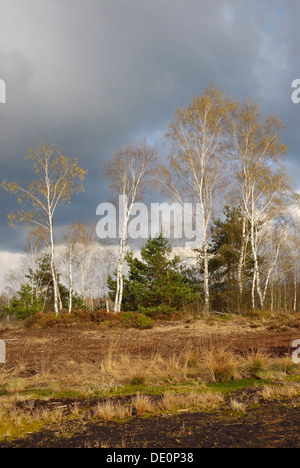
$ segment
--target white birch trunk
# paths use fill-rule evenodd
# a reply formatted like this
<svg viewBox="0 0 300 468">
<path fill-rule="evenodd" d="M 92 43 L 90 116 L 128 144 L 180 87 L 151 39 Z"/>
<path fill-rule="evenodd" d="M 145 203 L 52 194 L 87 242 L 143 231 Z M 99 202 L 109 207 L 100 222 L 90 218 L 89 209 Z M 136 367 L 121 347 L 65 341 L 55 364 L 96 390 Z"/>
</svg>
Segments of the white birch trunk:
<svg viewBox="0 0 300 468">
<path fill-rule="evenodd" d="M 122 237 L 120 240 L 119 257 L 118 261 L 117 274 L 117 287 L 115 301 L 114 311 L 115 313 L 119 313 L 121 311 L 121 307 L 123 294 L 123 266 L 125 258 L 125 238 Z"/>
<path fill-rule="evenodd" d="M 297 273 L 296 266 L 295 264 L 294 279 L 294 298 L 293 311 L 296 312 L 297 310 Z"/>
<path fill-rule="evenodd" d="M 73 276 L 72 257 L 72 248 L 70 244 L 69 251 L 69 314 L 71 314 L 72 309 L 72 305 L 73 287 Z"/>
<path fill-rule="evenodd" d="M 50 260 L 52 277 L 53 283 L 54 303 L 54 307 L 55 315 L 58 315 L 59 311 L 58 298 L 58 288 L 56 271 L 55 264 L 55 257 L 54 244 L 53 233 L 52 220 L 50 216 L 50 219 L 50 249 Z"/>
<path fill-rule="evenodd" d="M 209 314 L 210 304 L 209 278 L 208 260 L 207 245 L 207 234 L 206 229 L 205 227 L 203 234 L 203 253 L 204 273 L 204 293 L 205 299 L 204 308 L 204 312 L 207 316 Z"/>
<path fill-rule="evenodd" d="M 243 271 L 243 267 L 245 263 L 245 258 L 247 247 L 246 227 L 246 225 L 247 219 L 245 214 L 243 217 L 242 238 L 242 243 L 240 255 L 239 259 L 238 270 L 237 278 L 238 282 L 240 301 L 240 307 L 241 307 L 243 292 L 243 283 L 242 279 Z"/>
<path fill-rule="evenodd" d="M 260 274 L 258 262 L 257 245 L 257 229 L 255 219 L 254 193 L 254 185 L 252 188 L 251 215 L 251 243 L 252 253 L 254 264 L 254 270 L 253 277 L 255 278 L 256 288 L 259 299 L 259 308 L 262 309 L 264 305 L 263 295 L 261 291 L 260 280 Z M 254 302 L 253 297 L 254 295 L 252 292 L 252 305 Z"/>
<path fill-rule="evenodd" d="M 265 285 L 263 295 L 263 303 L 265 303 L 265 301 L 267 290 L 269 284 L 270 278 L 276 265 L 278 258 L 279 254 L 280 246 L 278 246 L 277 249 L 275 258 L 269 269 L 267 276 Z"/>
</svg>

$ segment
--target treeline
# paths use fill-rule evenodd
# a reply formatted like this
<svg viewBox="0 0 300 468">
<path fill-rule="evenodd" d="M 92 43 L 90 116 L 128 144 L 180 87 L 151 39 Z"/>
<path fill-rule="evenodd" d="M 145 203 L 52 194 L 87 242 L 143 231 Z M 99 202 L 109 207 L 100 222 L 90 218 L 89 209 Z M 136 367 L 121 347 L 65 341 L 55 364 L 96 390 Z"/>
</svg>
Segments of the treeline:
<svg viewBox="0 0 300 468">
<path fill-rule="evenodd" d="M 144 141 L 118 150 L 102 167 L 102 173 L 109 180 L 112 193 L 116 197 L 123 195 L 125 201 L 118 250 L 102 245 L 95 237 L 95 228 L 76 223 L 67 230 L 58 247 L 54 235 L 55 212 L 59 204 L 71 203 L 72 194 L 83 190 L 83 181 L 87 171 L 78 166 L 78 161 L 65 157 L 56 146 L 43 144 L 37 148 L 31 148 L 27 157 L 32 160 L 35 178 L 27 187 L 4 180 L 2 187 L 17 196 L 22 209 L 8 216 L 11 225 L 20 222 L 35 228 L 30 231 L 32 264 L 27 280 L 13 301 L 23 301 L 25 292 L 29 302 L 44 310 L 52 308 L 57 316 L 64 307 L 71 313 L 73 308 L 85 307 L 91 309 L 104 306 L 118 314 L 121 310 L 134 311 L 153 316 L 167 316 L 185 309 L 202 312 L 207 315 L 214 311 L 236 313 L 266 308 L 272 311 L 299 311 L 299 196 L 293 192 L 285 170 L 284 159 L 287 149 L 281 140 L 282 124 L 275 116 L 262 114 L 258 105 L 252 100 L 237 102 L 213 86 L 209 86 L 201 96 L 194 97 L 188 106 L 176 109 L 166 135 L 169 154 L 167 164 L 162 164 L 156 151 Z M 154 185 L 165 196 L 183 206 L 187 203 L 199 204 L 202 216 L 194 216 L 194 223 L 201 232 L 201 243 L 194 248 L 192 261 L 186 262 L 175 256 L 170 245 L 162 235 L 149 240 L 140 253 L 129 251 L 127 243 L 127 230 L 130 220 L 137 214 L 133 211 L 134 203 L 153 190 Z M 47 265 L 48 286 L 38 287 L 42 262 Z M 60 283 L 60 275 L 63 262 L 65 272 L 64 289 Z M 108 291 L 105 286 L 108 278 Z"/>
</svg>

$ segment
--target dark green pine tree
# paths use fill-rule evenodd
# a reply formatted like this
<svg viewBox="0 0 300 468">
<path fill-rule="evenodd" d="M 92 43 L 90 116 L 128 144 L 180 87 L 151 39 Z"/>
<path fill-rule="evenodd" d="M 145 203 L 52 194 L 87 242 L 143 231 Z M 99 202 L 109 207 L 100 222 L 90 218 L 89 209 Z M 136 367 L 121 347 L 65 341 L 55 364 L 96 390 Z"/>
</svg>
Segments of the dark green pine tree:
<svg viewBox="0 0 300 468">
<path fill-rule="evenodd" d="M 193 302 L 196 298 L 194 291 L 183 271 L 180 267 L 180 261 L 179 257 L 172 258 L 172 247 L 162 234 L 158 237 L 149 239 L 141 251 L 141 260 L 134 258 L 132 251 L 127 256 L 127 261 L 129 268 L 129 274 L 128 279 L 124 278 L 124 286 L 122 310 L 127 311 L 136 311 L 141 312 L 149 316 L 157 316 L 166 317 L 180 311 L 187 304 Z M 108 283 L 111 299 L 115 297 L 116 282 L 109 276 Z"/>
<path fill-rule="evenodd" d="M 214 310 L 234 310 L 238 308 L 238 299 L 239 295 L 237 277 L 239 258 L 242 245 L 242 217 L 239 209 L 226 206 L 224 212 L 225 220 L 215 219 L 211 229 L 211 241 L 209 251 L 211 258 L 209 262 L 209 268 L 211 283 L 211 305 Z M 252 266 L 248 256 L 248 265 L 243 274 L 251 274 Z"/>
</svg>

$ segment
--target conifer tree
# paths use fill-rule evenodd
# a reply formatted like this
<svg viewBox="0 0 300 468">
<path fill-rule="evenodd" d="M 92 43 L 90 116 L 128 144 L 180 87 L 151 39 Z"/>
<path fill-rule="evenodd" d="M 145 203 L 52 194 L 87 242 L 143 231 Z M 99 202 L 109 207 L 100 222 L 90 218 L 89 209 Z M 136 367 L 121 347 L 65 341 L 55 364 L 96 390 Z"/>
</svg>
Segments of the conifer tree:
<svg viewBox="0 0 300 468">
<path fill-rule="evenodd" d="M 196 297 L 192 287 L 180 265 L 180 261 L 179 257 L 172 257 L 172 248 L 169 242 L 161 235 L 156 238 L 150 238 L 141 251 L 141 260 L 134 257 L 133 252 L 128 253 L 127 258 L 127 262 L 129 266 L 129 278 L 124 280 L 123 310 L 128 311 L 138 311 L 150 316 L 168 316 L 180 310 L 187 304 L 192 302 Z M 108 283 L 111 297 L 114 297 L 116 286 L 116 281 L 109 277 Z"/>
</svg>

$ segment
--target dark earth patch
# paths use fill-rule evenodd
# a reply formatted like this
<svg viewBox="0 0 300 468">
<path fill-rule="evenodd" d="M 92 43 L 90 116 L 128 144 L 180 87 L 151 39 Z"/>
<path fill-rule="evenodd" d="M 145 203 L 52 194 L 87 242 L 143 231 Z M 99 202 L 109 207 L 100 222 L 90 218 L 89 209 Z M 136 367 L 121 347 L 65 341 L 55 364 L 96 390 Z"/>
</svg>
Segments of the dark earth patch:
<svg viewBox="0 0 300 468">
<path fill-rule="evenodd" d="M 134 417 L 126 422 L 115 422 L 103 423 L 97 420 L 93 421 L 77 420 L 55 425 L 19 440 L 4 442 L 0 443 L 0 448 L 79 448 L 90 447 L 119 448 L 300 448 L 300 407 L 290 400 L 283 402 L 260 402 L 260 406 L 247 410 L 246 415 L 234 415 L 227 408 L 214 413 L 197 412 L 165 416 L 142 418 Z"/>
</svg>

